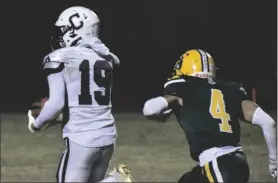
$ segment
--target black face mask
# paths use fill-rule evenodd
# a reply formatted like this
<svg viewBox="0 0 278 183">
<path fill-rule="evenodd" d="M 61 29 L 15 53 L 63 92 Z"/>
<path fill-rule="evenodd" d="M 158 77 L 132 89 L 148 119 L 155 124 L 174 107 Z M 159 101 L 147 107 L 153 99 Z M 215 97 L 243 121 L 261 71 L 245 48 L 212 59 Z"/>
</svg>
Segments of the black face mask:
<svg viewBox="0 0 278 183">
<path fill-rule="evenodd" d="M 82 39 L 82 38 L 77 36 L 77 34 L 75 34 L 75 30 L 78 30 L 71 27 L 64 27 L 66 26 L 60 27 L 54 26 L 53 31 L 52 29 L 52 34 L 50 42 L 51 48 L 54 50 L 61 48 L 66 47 L 66 44 L 64 40 L 63 41 L 63 37 L 66 33 L 70 32 L 70 36 L 73 40 L 74 37 L 76 39 L 69 45 L 71 46 L 75 46 L 79 44 Z"/>
<path fill-rule="evenodd" d="M 51 48 L 54 50 L 65 47 L 66 45 L 62 37 L 63 37 L 63 35 L 68 31 L 62 31 L 62 27 L 59 27 L 55 26 L 52 28 L 51 35 L 52 35 L 50 41 Z"/>
</svg>

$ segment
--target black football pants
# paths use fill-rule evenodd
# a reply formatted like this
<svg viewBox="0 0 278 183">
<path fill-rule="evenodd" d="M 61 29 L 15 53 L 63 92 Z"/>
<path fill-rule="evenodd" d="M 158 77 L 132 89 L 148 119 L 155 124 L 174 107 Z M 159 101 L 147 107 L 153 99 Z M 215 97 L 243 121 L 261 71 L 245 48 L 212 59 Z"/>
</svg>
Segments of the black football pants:
<svg viewBox="0 0 278 183">
<path fill-rule="evenodd" d="M 224 155 L 210 162 L 203 167 L 198 166 L 194 167 L 191 171 L 186 173 L 180 178 L 179 183 L 212 183 L 210 182 L 217 183 L 223 182 L 226 183 L 247 183 L 249 178 L 249 167 L 245 156 L 243 152 L 241 152 L 237 151 L 226 155 Z"/>
</svg>

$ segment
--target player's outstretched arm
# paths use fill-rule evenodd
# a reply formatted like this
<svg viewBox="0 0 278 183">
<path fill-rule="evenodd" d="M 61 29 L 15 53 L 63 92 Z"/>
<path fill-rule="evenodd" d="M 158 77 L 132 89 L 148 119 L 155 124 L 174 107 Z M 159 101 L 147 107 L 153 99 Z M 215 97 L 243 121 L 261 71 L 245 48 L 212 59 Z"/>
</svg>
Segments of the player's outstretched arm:
<svg viewBox="0 0 278 183">
<path fill-rule="evenodd" d="M 65 101 L 64 97 L 65 95 L 65 84 L 63 78 L 63 74 L 64 73 L 60 72 L 59 73 L 55 73 L 51 74 L 47 77 L 49 86 L 49 99 L 45 104 L 42 110 L 39 115 L 34 121 L 32 125 L 34 131 L 37 131 L 45 125 L 46 123 L 51 121 L 57 117 L 63 109 Z"/>
<path fill-rule="evenodd" d="M 164 122 L 170 117 L 172 111 L 170 107 L 172 104 L 177 104 L 182 105 L 182 99 L 178 98 L 180 97 L 169 95 L 164 95 L 163 97 L 161 96 L 154 98 L 150 99 L 144 103 L 143 113 L 148 119 L 157 121 Z"/>
<path fill-rule="evenodd" d="M 268 148 L 269 156 L 269 170 L 271 174 L 271 175 L 275 180 L 277 177 L 277 169 L 276 165 L 277 159 L 277 146 L 276 139 L 277 141 L 276 134 L 276 124 L 274 120 L 264 111 L 256 104 L 251 101 L 247 100 L 243 100 L 241 104 L 243 113 L 245 120 L 251 122 L 252 124 L 259 125 L 261 128 L 263 132 L 266 143 Z"/>
</svg>

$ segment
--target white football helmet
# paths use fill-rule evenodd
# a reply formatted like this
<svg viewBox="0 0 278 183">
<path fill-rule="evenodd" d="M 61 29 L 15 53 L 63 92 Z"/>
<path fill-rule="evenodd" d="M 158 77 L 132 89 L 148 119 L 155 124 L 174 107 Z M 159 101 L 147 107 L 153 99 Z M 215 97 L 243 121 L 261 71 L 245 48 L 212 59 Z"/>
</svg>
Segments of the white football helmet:
<svg viewBox="0 0 278 183">
<path fill-rule="evenodd" d="M 99 29 L 99 25 L 100 21 L 97 15 L 91 10 L 87 8 L 79 6 L 75 6 L 67 9 L 62 12 L 59 17 L 55 24 L 56 33 L 52 36 L 52 40 L 51 45 L 52 49 L 55 49 L 63 47 L 70 47 L 78 45 L 81 43 L 85 43 L 93 37 L 98 37 Z"/>
</svg>

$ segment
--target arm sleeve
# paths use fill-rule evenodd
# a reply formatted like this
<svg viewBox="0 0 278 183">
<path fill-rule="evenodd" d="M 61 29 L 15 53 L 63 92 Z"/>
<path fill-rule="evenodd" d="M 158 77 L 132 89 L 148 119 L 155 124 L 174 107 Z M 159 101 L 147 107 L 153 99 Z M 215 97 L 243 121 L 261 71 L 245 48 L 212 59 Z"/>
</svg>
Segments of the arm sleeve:
<svg viewBox="0 0 278 183">
<path fill-rule="evenodd" d="M 258 106 L 253 115 L 252 122 L 252 123 L 260 126 L 263 132 L 268 149 L 269 153 L 269 160 L 272 161 L 276 161 L 277 157 L 277 147 L 276 126 L 276 122 L 272 119 L 273 118 L 269 115 L 259 107 Z"/>
<path fill-rule="evenodd" d="M 40 128 L 46 124 L 48 122 L 54 119 L 62 110 L 64 106 L 65 100 L 65 85 L 62 71 L 58 72 L 55 73 L 55 70 L 58 71 L 57 68 L 56 69 L 52 69 L 52 74 L 48 75 L 47 80 L 48 78 L 49 90 L 49 99 L 45 105 L 44 106 L 40 114 L 36 119 L 34 123 L 35 128 Z"/>
</svg>

